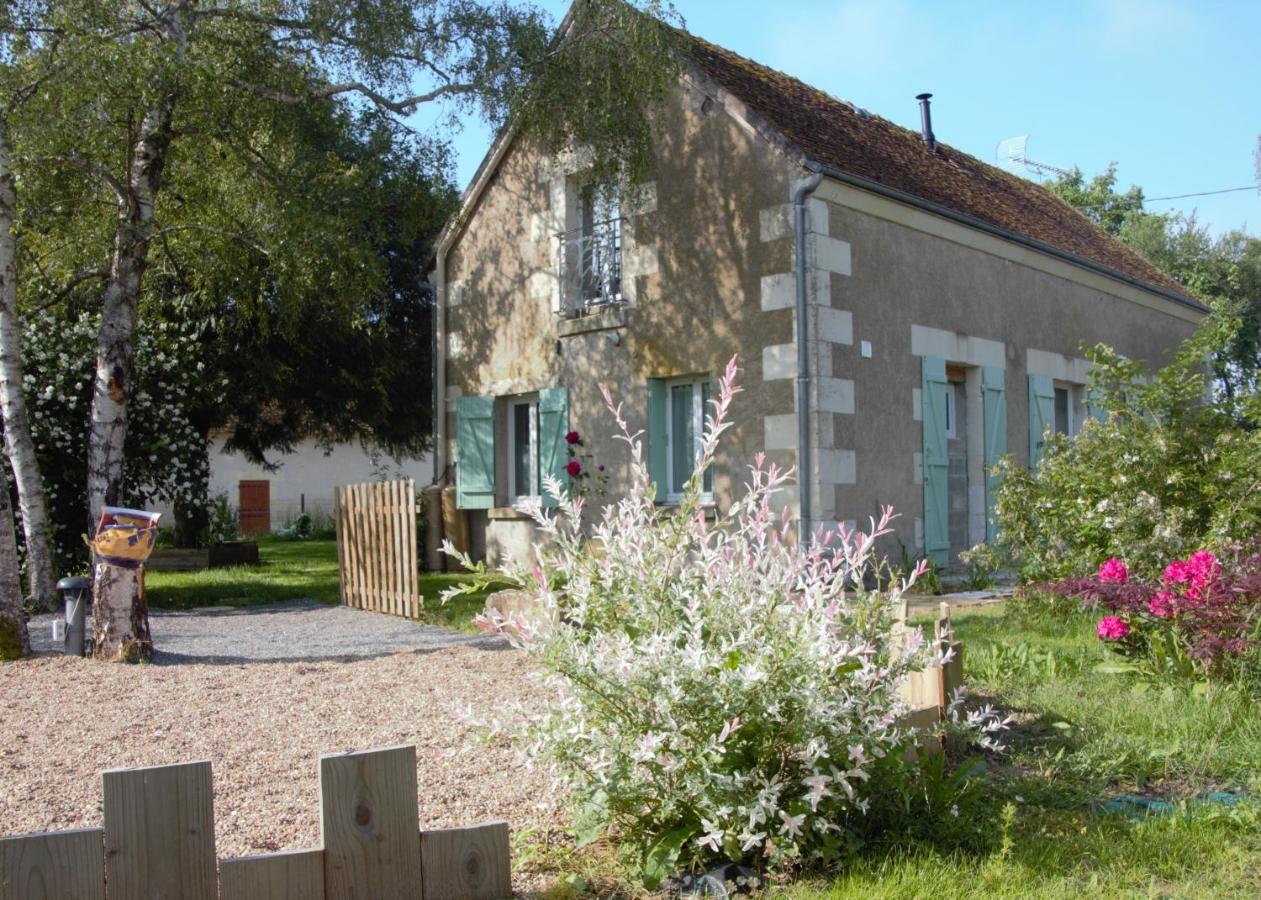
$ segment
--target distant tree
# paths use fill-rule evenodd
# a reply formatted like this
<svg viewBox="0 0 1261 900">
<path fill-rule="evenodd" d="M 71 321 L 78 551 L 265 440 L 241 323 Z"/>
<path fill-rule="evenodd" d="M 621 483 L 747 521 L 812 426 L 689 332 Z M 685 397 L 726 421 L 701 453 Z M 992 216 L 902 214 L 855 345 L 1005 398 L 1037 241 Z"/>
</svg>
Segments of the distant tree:
<svg viewBox="0 0 1261 900">
<path fill-rule="evenodd" d="M 1047 183 L 1047 187 L 1083 214 L 1112 234 L 1118 235 L 1127 221 L 1133 217 L 1148 215 L 1143 211 L 1144 195 L 1140 187 L 1132 186 L 1124 193 L 1116 191 L 1117 165 L 1114 161 L 1108 165 L 1105 171 L 1087 180 L 1081 170 L 1075 167 L 1069 174 L 1061 176 Z"/>
<path fill-rule="evenodd" d="M 1238 323 L 1232 339 L 1217 348 L 1214 362 L 1218 388 L 1229 397 L 1236 397 L 1256 387 L 1261 365 L 1261 239 L 1236 230 L 1215 238 L 1193 215 L 1150 213 L 1143 209 L 1143 190 L 1135 185 L 1123 194 L 1116 191 L 1116 165 L 1111 163 L 1105 171 L 1087 181 L 1078 169 L 1047 184 L 1050 189 L 1178 281 L 1191 294 Z"/>
</svg>

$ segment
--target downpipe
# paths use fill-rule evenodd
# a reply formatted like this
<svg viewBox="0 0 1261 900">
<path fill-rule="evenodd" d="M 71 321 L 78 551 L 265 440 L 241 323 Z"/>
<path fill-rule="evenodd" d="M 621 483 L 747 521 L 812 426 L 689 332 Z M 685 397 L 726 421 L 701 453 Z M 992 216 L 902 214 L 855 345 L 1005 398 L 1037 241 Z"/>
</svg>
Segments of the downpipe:
<svg viewBox="0 0 1261 900">
<path fill-rule="evenodd" d="M 796 301 L 797 395 L 799 509 L 799 541 L 803 548 L 808 547 L 811 540 L 812 506 L 811 455 L 809 412 L 809 394 L 810 378 L 807 345 L 808 333 L 807 230 L 806 199 L 821 185 L 823 173 L 816 170 L 812 175 L 798 182 L 793 192 L 792 203 L 794 221 Z"/>
</svg>

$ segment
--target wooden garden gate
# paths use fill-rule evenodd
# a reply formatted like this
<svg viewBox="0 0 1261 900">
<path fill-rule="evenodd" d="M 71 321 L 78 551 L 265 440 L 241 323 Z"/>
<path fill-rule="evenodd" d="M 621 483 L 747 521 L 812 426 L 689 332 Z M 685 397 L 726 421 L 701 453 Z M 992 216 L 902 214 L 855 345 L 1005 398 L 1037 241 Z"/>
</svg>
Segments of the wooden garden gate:
<svg viewBox="0 0 1261 900">
<path fill-rule="evenodd" d="M 403 479 L 341 486 L 336 489 L 336 520 L 341 599 L 346 606 L 419 619 L 423 605 L 419 586 L 417 507 L 414 480 Z"/>
</svg>

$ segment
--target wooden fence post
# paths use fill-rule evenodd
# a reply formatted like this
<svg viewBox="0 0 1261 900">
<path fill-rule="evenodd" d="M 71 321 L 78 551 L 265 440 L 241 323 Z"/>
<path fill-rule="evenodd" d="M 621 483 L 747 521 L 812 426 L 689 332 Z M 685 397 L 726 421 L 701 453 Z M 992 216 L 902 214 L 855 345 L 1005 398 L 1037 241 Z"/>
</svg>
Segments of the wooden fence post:
<svg viewBox="0 0 1261 900">
<path fill-rule="evenodd" d="M 415 747 L 411 745 L 373 751 L 322 756 L 320 760 L 321 819 L 324 853 L 325 897 L 331 900 L 399 900 L 421 897 L 422 871 L 418 809 Z"/>
<path fill-rule="evenodd" d="M 420 833 L 424 876 L 424 900 L 497 900 L 512 896 L 510 867 L 509 832 L 507 822 L 496 822 L 478 826 L 427 831 Z"/>
<path fill-rule="evenodd" d="M 217 900 L 211 765 L 205 761 L 178 765 L 104 771 L 103 776 L 105 868 L 110 900 L 162 900 L 178 897 L 182 900 Z"/>
<path fill-rule="evenodd" d="M 302 850 L 227 859 L 220 863 L 220 900 L 318 900 L 325 897 L 324 874 L 324 855 L 322 850 Z"/>
<path fill-rule="evenodd" d="M 102 829 L 84 829 L 4 838 L 0 840 L 0 900 L 106 900 Z"/>
</svg>

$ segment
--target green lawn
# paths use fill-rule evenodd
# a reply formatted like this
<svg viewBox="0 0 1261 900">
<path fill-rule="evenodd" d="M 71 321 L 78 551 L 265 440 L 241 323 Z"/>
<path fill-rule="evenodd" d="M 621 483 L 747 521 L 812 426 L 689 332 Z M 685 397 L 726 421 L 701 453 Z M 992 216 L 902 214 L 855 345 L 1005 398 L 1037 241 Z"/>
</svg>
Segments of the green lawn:
<svg viewBox="0 0 1261 900">
<path fill-rule="evenodd" d="M 1056 621 L 991 608 L 955 614 L 956 632 L 965 645 L 965 670 L 974 688 L 1020 718 L 1008 737 L 1009 753 L 991 763 L 983 795 L 956 820 L 950 819 L 931 836 L 868 849 L 841 878 L 803 881 L 787 892 L 793 897 L 1012 897 L 1146 896 L 1158 897 L 1257 896 L 1261 894 L 1261 718 L 1255 699 L 1228 688 L 1204 691 L 1151 688 L 1126 676 L 1098 673 L 1094 668 L 1109 659 L 1086 618 Z M 1124 792 L 1183 801 L 1205 791 L 1245 788 L 1256 798 L 1229 809 L 1211 804 L 1181 803 L 1174 814 L 1140 819 L 1101 810 L 1104 801 Z"/>
<path fill-rule="evenodd" d="M 149 605 L 156 608 L 183 609 L 211 606 L 250 606 L 302 598 L 333 604 L 339 602 L 339 579 L 335 541 L 294 541 L 264 538 L 259 541 L 261 565 L 252 567 L 235 567 L 188 572 L 146 572 L 146 588 Z M 423 622 L 472 631 L 472 619 L 482 609 L 484 594 L 461 597 L 444 607 L 440 600 L 441 591 L 463 579 L 459 574 L 421 574 L 420 581 L 425 610 Z"/>
</svg>

